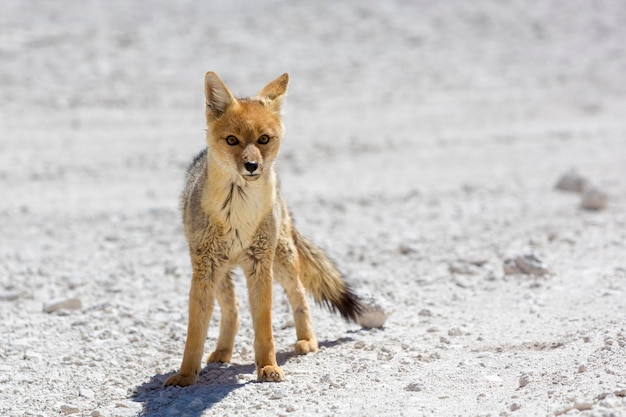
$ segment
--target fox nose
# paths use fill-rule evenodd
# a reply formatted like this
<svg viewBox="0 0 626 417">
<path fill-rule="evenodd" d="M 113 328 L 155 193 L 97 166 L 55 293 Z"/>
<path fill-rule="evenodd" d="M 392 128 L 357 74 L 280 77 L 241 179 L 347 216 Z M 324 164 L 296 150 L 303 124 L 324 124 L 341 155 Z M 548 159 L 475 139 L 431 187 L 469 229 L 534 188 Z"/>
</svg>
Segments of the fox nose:
<svg viewBox="0 0 626 417">
<path fill-rule="evenodd" d="M 257 162 L 251 161 L 253 162 L 245 162 L 244 165 L 245 169 L 252 174 L 253 173 L 256 171 L 259 165 Z"/>
</svg>

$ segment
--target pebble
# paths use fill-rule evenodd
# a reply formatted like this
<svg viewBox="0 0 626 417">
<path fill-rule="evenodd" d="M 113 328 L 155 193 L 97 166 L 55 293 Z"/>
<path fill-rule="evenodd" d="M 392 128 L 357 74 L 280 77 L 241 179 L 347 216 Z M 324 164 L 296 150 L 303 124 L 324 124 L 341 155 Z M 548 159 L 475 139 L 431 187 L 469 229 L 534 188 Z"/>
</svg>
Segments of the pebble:
<svg viewBox="0 0 626 417">
<path fill-rule="evenodd" d="M 542 261 L 533 254 L 529 253 L 512 258 L 508 258 L 504 260 L 503 270 L 506 275 L 523 274 L 537 276 L 541 276 L 550 272 L 548 268 L 544 265 Z"/>
<path fill-rule="evenodd" d="M 413 382 L 404 387 L 405 392 L 406 391 L 413 392 L 419 392 L 424 390 L 424 385 L 418 382 Z"/>
<path fill-rule="evenodd" d="M 502 378 L 497 375 L 486 375 L 485 378 L 487 381 L 496 383 L 503 382 Z"/>
<path fill-rule="evenodd" d="M 456 261 L 449 264 L 448 267 L 449 271 L 454 274 L 472 275 L 476 275 L 481 271 L 479 267 L 474 264 L 464 261 Z"/>
<path fill-rule="evenodd" d="M 460 328 L 455 327 L 448 330 L 448 336 L 455 337 L 460 336 L 464 335 L 463 334 Z"/>
<path fill-rule="evenodd" d="M 521 407 L 521 405 L 517 403 L 512 403 L 509 408 L 511 412 L 512 411 L 515 411 L 520 409 Z"/>
<path fill-rule="evenodd" d="M 68 298 L 66 299 L 61 299 L 53 300 L 49 302 L 44 304 L 43 308 L 43 312 L 48 313 L 55 312 L 61 310 L 78 310 L 82 308 L 82 304 L 80 299 L 76 298 Z"/>
<path fill-rule="evenodd" d="M 197 397 L 196 396 L 187 406 L 187 408 L 195 409 L 199 409 L 204 407 L 204 404 L 201 398 Z"/>
<path fill-rule="evenodd" d="M 21 295 L 20 291 L 14 290 L 8 290 L 6 291 L 0 292 L 0 301 L 13 301 L 17 300 L 20 296 Z"/>
<path fill-rule="evenodd" d="M 585 189 L 588 183 L 588 180 L 579 174 L 573 168 L 560 177 L 555 187 L 556 189 L 564 191 L 580 193 Z"/>
<path fill-rule="evenodd" d="M 271 394 L 269 398 L 272 399 L 280 399 L 284 398 L 288 396 L 287 391 L 284 389 L 277 389 Z"/>
<path fill-rule="evenodd" d="M 79 389 L 79 396 L 82 397 L 89 399 L 91 399 L 95 398 L 95 393 L 91 390 L 87 388 L 81 387 Z"/>
<path fill-rule="evenodd" d="M 529 384 L 531 380 L 530 376 L 528 374 L 524 374 L 520 376 L 519 379 L 518 384 L 519 382 L 519 387 L 522 388 Z"/>
<path fill-rule="evenodd" d="M 361 314 L 357 319 L 358 324 L 365 328 L 381 328 L 385 323 L 387 319 L 393 312 L 388 306 L 387 302 L 380 298 L 376 298 L 370 295 L 366 295 L 361 297 L 363 304 L 363 310 Z"/>
<path fill-rule="evenodd" d="M 580 411 L 589 410 L 593 407 L 593 403 L 587 402 L 575 402 L 574 407 L 576 409 Z"/>
<path fill-rule="evenodd" d="M 75 414 L 80 412 L 79 408 L 73 405 L 68 404 L 64 404 L 60 406 L 60 410 L 65 414 Z"/>
<path fill-rule="evenodd" d="M 589 210 L 597 211 L 606 209 L 608 204 L 608 195 L 604 192 L 594 187 L 589 187 L 583 192 L 581 200 L 580 207 L 584 209 Z"/>
</svg>

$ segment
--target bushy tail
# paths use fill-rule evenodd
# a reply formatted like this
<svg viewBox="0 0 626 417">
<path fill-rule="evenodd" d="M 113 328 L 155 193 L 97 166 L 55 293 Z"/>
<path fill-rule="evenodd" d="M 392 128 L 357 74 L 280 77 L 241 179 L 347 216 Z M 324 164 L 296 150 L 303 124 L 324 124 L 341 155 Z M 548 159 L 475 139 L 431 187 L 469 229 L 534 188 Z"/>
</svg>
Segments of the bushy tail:
<svg viewBox="0 0 626 417">
<path fill-rule="evenodd" d="M 333 312 L 339 312 L 346 321 L 355 321 L 364 309 L 360 299 L 352 290 L 336 267 L 324 252 L 294 230 L 293 232 L 300 262 L 300 278 L 304 287 L 318 304 L 323 305 Z"/>
</svg>

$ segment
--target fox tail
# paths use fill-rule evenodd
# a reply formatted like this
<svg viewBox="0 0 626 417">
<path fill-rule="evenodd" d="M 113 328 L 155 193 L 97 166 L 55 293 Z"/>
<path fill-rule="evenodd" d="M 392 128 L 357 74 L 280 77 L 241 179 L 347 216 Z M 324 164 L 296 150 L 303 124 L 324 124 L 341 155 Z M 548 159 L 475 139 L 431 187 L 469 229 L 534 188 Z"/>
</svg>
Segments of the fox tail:
<svg viewBox="0 0 626 417">
<path fill-rule="evenodd" d="M 338 312 L 345 320 L 355 322 L 363 310 L 363 305 L 360 299 L 352 290 L 334 264 L 324 252 L 293 229 L 294 238 L 300 263 L 300 279 L 307 292 L 311 295 L 317 304 L 323 305 L 333 312 Z"/>
</svg>

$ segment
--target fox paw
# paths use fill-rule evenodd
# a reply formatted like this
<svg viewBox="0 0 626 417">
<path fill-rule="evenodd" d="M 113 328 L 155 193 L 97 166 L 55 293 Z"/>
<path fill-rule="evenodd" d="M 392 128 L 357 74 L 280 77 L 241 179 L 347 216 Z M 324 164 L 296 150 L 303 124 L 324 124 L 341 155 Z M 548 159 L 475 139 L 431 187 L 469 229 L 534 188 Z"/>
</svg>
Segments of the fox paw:
<svg viewBox="0 0 626 417">
<path fill-rule="evenodd" d="M 317 340 L 314 338 L 312 338 L 308 340 L 305 339 L 297 341 L 295 345 L 295 349 L 298 354 L 303 355 L 307 354 L 311 352 L 316 352 L 318 349 Z"/>
<path fill-rule="evenodd" d="M 277 366 L 269 365 L 262 368 L 259 368 L 257 372 L 258 374 L 258 381 L 263 382 L 281 382 L 284 378 L 284 374 L 281 368 Z"/>
<path fill-rule="evenodd" d="M 165 381 L 163 385 L 164 387 L 173 386 L 187 386 L 195 384 L 197 378 L 196 374 L 189 375 L 185 375 L 178 373 L 171 376 Z"/>
<path fill-rule="evenodd" d="M 232 357 L 232 351 L 221 350 L 217 350 L 213 352 L 208 356 L 207 363 L 229 363 Z"/>
</svg>

